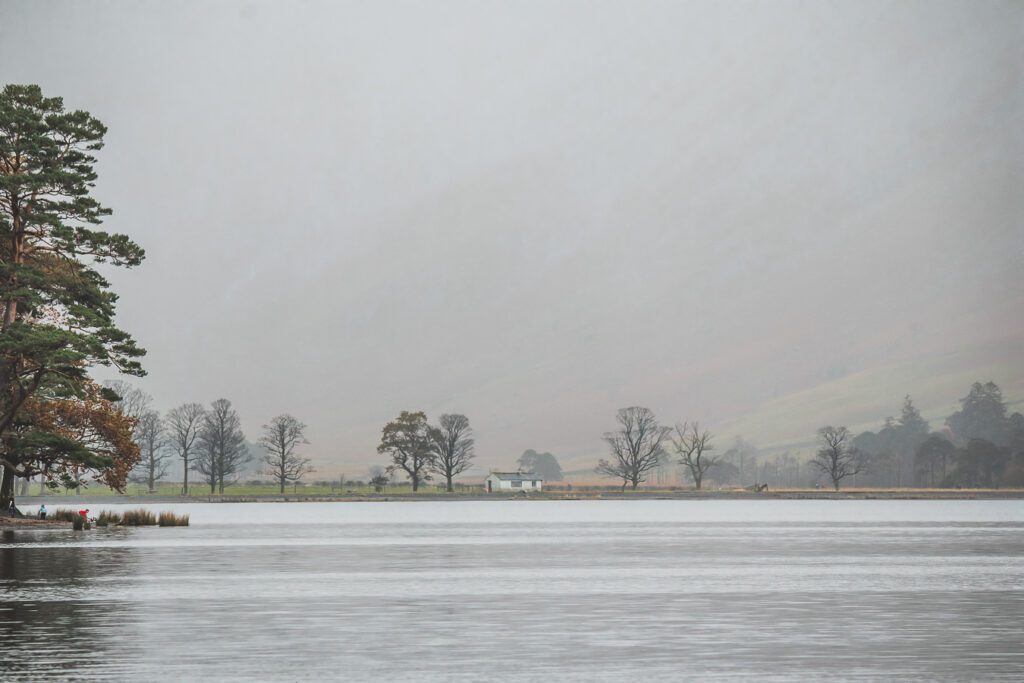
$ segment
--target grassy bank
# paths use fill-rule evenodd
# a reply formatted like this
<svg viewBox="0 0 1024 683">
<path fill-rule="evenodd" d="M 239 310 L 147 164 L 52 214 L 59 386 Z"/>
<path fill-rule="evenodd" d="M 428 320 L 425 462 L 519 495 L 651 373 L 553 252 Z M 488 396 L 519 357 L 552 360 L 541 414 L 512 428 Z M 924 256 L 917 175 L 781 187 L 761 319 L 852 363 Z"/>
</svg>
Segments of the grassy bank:
<svg viewBox="0 0 1024 683">
<path fill-rule="evenodd" d="M 36 498 L 53 500 L 63 498 L 121 498 L 126 496 L 133 498 L 163 498 L 182 497 L 182 483 L 159 483 L 152 493 L 144 486 L 130 484 L 123 494 L 111 489 L 95 485 L 84 487 L 77 493 L 73 490 L 57 492 L 46 492 L 40 497 L 37 485 L 33 486 L 28 495 L 18 497 L 19 501 L 29 504 Z M 284 495 L 291 496 L 361 496 L 378 494 L 392 496 L 412 493 L 409 485 L 386 486 L 379 492 L 369 485 L 356 486 L 347 484 L 341 488 L 338 484 L 310 484 L 306 485 L 288 486 Z M 224 495 L 241 496 L 270 496 L 281 495 L 278 486 L 273 484 L 249 484 L 241 483 L 226 487 Z M 455 494 L 447 494 L 442 487 L 424 486 L 417 493 L 421 495 L 462 495 L 482 492 L 482 485 L 457 485 Z M 221 495 L 216 492 L 210 493 L 209 486 L 190 484 L 188 497 L 201 498 Z"/>
<path fill-rule="evenodd" d="M 105 510 L 100 512 L 88 526 L 76 508 L 54 508 L 49 513 L 47 519 L 43 520 L 33 516 L 27 516 L 22 518 L 10 517 L 0 517 L 0 529 L 63 528 L 71 527 L 77 530 L 94 527 L 131 526 L 158 526 L 162 527 L 181 526 L 189 526 L 190 516 L 169 511 L 154 512 L 143 508 L 120 511 Z M 117 502 L 117 498 L 107 497 L 112 502 Z"/>
<path fill-rule="evenodd" d="M 141 486 L 130 485 L 123 494 L 108 488 L 96 486 L 83 487 L 79 492 L 47 493 L 39 497 L 36 490 L 17 498 L 19 504 L 32 505 L 42 501 L 59 504 L 65 499 L 69 502 L 92 499 L 98 502 L 145 501 L 159 502 L 168 501 L 253 498 L 297 500 L 319 498 L 342 499 L 380 498 L 411 499 L 485 499 L 522 496 L 521 493 L 485 493 L 481 484 L 457 484 L 452 494 L 434 485 L 422 486 L 414 494 L 408 484 L 388 486 L 379 491 L 371 486 L 344 486 L 317 484 L 289 486 L 282 495 L 278 486 L 271 484 L 238 484 L 227 487 L 224 493 L 210 492 L 208 486 L 197 485 L 189 487 L 189 496 L 183 496 L 181 483 L 162 483 L 151 493 Z M 556 483 L 546 485 L 544 492 L 528 494 L 530 498 L 596 498 L 600 497 L 635 498 L 757 498 L 790 497 L 812 498 L 857 497 L 941 498 L 978 496 L 1016 498 L 1024 496 L 1024 489 L 882 488 L 851 487 L 842 489 L 837 493 L 827 488 L 779 488 L 760 493 L 737 487 L 704 489 L 698 492 L 690 487 L 675 486 L 667 487 L 642 486 L 635 491 L 612 485 L 570 485 Z"/>
<path fill-rule="evenodd" d="M 193 496 L 150 494 L 138 496 L 121 496 L 108 493 L 93 497 L 90 490 L 86 495 L 76 498 L 36 499 L 49 505 L 83 504 L 167 504 L 219 502 L 228 503 L 261 502 L 322 502 L 451 501 L 552 500 L 792 500 L 842 500 L 846 499 L 919 500 L 1024 499 L 1024 489 L 887 489 L 851 488 L 835 492 L 830 490 L 806 488 L 780 489 L 757 493 L 741 489 L 722 489 L 710 490 L 641 488 L 635 491 L 596 487 L 591 488 L 553 489 L 538 493 L 483 493 L 479 487 L 450 494 L 438 491 L 421 491 L 414 493 L 407 487 L 393 492 L 377 493 L 372 491 L 338 494 L 307 492 L 281 494 L 248 487 L 249 493 L 241 493 L 239 489 L 231 488 L 224 494 Z M 20 498 L 19 505 L 31 505 L 37 502 L 30 498 Z"/>
</svg>

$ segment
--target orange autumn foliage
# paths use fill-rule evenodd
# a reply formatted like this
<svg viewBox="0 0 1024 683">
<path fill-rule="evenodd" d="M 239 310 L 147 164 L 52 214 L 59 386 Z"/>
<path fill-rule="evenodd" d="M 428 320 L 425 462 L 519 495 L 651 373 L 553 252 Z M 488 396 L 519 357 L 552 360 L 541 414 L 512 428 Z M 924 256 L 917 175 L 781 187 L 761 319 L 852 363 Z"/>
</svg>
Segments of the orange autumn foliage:
<svg viewBox="0 0 1024 683">
<path fill-rule="evenodd" d="M 133 439 L 133 433 L 137 420 L 121 413 L 111 401 L 103 397 L 100 386 L 90 381 L 85 387 L 84 396 L 71 398 L 29 399 L 18 413 L 20 423 L 76 441 L 95 457 L 87 466 L 71 458 L 56 457 L 48 462 L 39 463 L 39 469 L 47 472 L 48 476 L 59 478 L 63 475 L 71 476 L 82 469 L 91 469 L 95 480 L 116 490 L 123 491 L 130 471 L 140 461 L 140 451 Z"/>
</svg>

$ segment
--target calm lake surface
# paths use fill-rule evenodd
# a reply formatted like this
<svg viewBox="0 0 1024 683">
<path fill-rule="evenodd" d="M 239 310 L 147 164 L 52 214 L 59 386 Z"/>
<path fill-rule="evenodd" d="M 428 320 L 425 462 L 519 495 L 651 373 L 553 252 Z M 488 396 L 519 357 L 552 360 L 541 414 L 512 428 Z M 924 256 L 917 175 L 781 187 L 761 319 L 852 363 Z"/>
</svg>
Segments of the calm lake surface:
<svg viewBox="0 0 1024 683">
<path fill-rule="evenodd" d="M 4 532 L 0 540 L 0 679 L 7 681 L 76 680 L 483 680 L 714 680 L 719 679 L 1024 680 L 1024 501 L 672 501 L 641 500 L 148 505 L 191 514 L 192 527 Z"/>
</svg>

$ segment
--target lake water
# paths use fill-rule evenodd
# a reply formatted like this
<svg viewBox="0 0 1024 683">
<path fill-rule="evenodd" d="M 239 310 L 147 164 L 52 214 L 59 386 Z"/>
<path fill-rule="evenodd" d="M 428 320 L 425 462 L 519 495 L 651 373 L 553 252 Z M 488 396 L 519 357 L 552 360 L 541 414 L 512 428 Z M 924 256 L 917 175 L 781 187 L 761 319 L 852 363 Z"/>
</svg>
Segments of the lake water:
<svg viewBox="0 0 1024 683">
<path fill-rule="evenodd" d="M 1024 680 L 1024 501 L 672 501 L 641 500 L 150 505 L 191 514 L 191 527 L 3 532 L 0 542 L 0 679 L 7 681 L 78 680 L 518 680 L 716 680 L 721 679 Z"/>
</svg>

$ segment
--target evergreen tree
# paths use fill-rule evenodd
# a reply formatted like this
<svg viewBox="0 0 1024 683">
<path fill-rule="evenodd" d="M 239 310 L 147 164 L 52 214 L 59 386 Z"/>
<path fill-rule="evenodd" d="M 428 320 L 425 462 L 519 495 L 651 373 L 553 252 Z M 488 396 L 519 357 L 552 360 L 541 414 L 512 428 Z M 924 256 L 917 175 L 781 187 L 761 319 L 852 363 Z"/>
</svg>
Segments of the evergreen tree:
<svg viewBox="0 0 1024 683">
<path fill-rule="evenodd" d="M 518 459 L 517 463 L 521 471 L 534 473 L 538 475 L 548 482 L 557 481 L 562 481 L 564 476 L 559 463 L 554 455 L 548 452 L 538 453 L 532 449 L 527 449 Z"/>
<path fill-rule="evenodd" d="M 1002 481 L 1004 472 L 1010 463 L 1010 454 L 1007 448 L 998 446 L 984 439 L 972 438 L 963 449 L 959 449 L 956 454 L 957 466 L 945 484 L 975 488 L 989 488 L 998 487 Z"/>
<path fill-rule="evenodd" d="M 914 459 L 917 448 L 928 438 L 929 430 L 929 425 L 914 405 L 910 396 L 906 394 L 900 416 L 895 426 L 895 448 L 899 462 L 900 480 L 897 485 L 902 486 L 912 483 L 921 483 L 920 477 L 916 482 L 912 482 L 911 474 L 914 470 Z"/>
<path fill-rule="evenodd" d="M 982 439 L 998 446 L 1007 445 L 1009 430 L 1006 405 L 1003 399 L 1001 389 L 993 382 L 982 383 L 975 382 L 967 396 L 960 400 L 961 409 L 947 418 L 946 423 L 952 430 L 958 442 L 965 444 L 972 439 Z"/>
<path fill-rule="evenodd" d="M 102 147 L 105 126 L 85 111 L 65 111 L 62 98 L 45 98 L 37 85 L 7 85 L 0 94 L 0 334 L 0 461 L 5 469 L 0 489 L 0 508 L 6 508 L 12 501 L 14 477 L 25 476 L 28 467 L 11 441 L 12 429 L 24 404 L 44 387 L 53 397 L 85 397 L 88 368 L 94 365 L 111 365 L 128 374 L 144 374 L 137 359 L 144 353 L 127 333 L 113 325 L 117 297 L 95 266 L 99 264 L 128 267 L 140 264 L 145 252 L 125 235 L 104 232 L 96 228 L 110 212 L 90 195 L 96 179 L 94 153 Z M 63 454 L 88 470 L 104 466 L 102 462 L 69 445 Z"/>
<path fill-rule="evenodd" d="M 953 464 L 956 449 L 950 441 L 940 434 L 932 434 L 915 449 L 915 470 L 920 481 L 931 488 L 942 482 L 948 477 L 947 471 Z"/>
<path fill-rule="evenodd" d="M 914 405 L 910 395 L 906 395 L 898 422 L 901 439 L 908 448 L 913 449 L 927 438 L 929 433 L 929 423 L 921 415 L 919 411 Z"/>
<path fill-rule="evenodd" d="M 1024 487 L 1024 415 L 1015 411 L 1008 420 L 1009 432 L 1009 448 L 1010 462 L 1003 475 L 1003 485 L 1013 487 Z"/>
<path fill-rule="evenodd" d="M 892 416 L 888 416 L 877 435 L 876 450 L 871 459 L 872 464 L 878 476 L 882 477 L 885 486 L 898 487 L 902 485 L 903 475 L 903 463 L 900 456 L 900 436 L 897 422 Z"/>
</svg>

